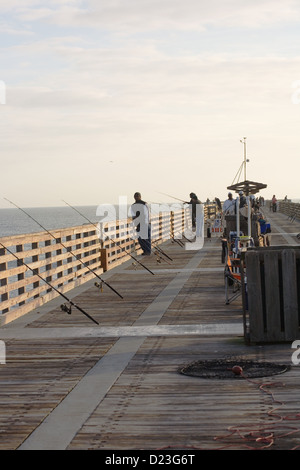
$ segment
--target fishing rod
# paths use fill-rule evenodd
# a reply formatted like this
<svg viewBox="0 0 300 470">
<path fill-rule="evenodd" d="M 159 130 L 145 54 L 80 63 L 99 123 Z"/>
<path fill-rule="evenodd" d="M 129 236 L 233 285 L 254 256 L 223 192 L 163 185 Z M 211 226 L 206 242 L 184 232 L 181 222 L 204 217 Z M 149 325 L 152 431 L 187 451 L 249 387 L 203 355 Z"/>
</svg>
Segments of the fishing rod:
<svg viewBox="0 0 300 470">
<path fill-rule="evenodd" d="M 162 192 L 157 192 L 160 194 L 167 196 L 171 198 L 182 202 L 188 204 L 188 202 L 183 200 L 170 195 Z"/>
<path fill-rule="evenodd" d="M 108 287 L 114 292 L 121 298 L 123 299 L 123 296 L 120 294 L 111 286 L 105 281 L 93 270 L 85 263 L 73 252 L 60 241 L 59 242 L 62 247 L 67 250 L 67 254 L 71 254 L 74 257 L 82 264 L 91 272 L 104 284 Z M 37 224 L 45 231 L 54 239 L 57 240 L 57 239 L 49 230 L 44 227 L 35 219 L 28 213 L 23 209 L 18 206 L 7 198 L 3 198 L 7 201 L 13 205 L 20 210 L 30 218 Z M 98 287 L 100 286 L 95 284 L 97 288 Z"/>
<path fill-rule="evenodd" d="M 176 200 L 178 200 L 184 203 L 185 204 L 191 204 L 188 202 L 183 200 L 170 195 L 165 193 L 159 192 L 159 194 L 163 194 L 164 195 L 172 198 Z M 188 237 L 185 237 L 184 233 L 183 236 L 188 242 L 190 242 L 192 241 L 186 238 Z M 173 240 L 176 241 L 178 241 L 174 238 L 173 236 Z"/>
<path fill-rule="evenodd" d="M 165 256 L 173 261 L 172 260 L 172 259 L 167 256 L 163 251 L 159 251 L 159 250 L 158 246 L 153 243 L 153 251 L 154 253 L 157 257 L 157 262 L 160 263 L 163 261 L 171 265 L 171 262 L 167 259 L 163 257 Z"/>
<path fill-rule="evenodd" d="M 160 247 L 157 244 L 153 246 L 156 248 L 156 249 L 158 253 L 156 254 L 160 254 L 164 256 L 171 261 L 173 261 L 173 259 Z M 151 202 L 150 202 L 151 204 L 160 205 L 159 203 Z M 156 212 L 153 211 L 154 214 L 157 215 L 160 213 Z M 165 261 L 167 261 L 161 256 L 159 257 Z M 169 229 L 169 232 L 171 232 L 171 229 Z M 152 214 L 152 209 L 151 212 Z"/>
<path fill-rule="evenodd" d="M 175 232 L 173 236 L 171 232 L 171 231 L 171 227 L 169 231 L 170 237 L 173 240 L 172 243 L 177 243 L 180 247 L 184 247 L 184 244 L 180 239 L 176 238 L 175 237 L 176 234 L 180 232 L 179 231 Z M 180 201 L 185 203 L 188 204 L 188 203 L 180 199 L 176 198 L 173 199 L 181 200 Z M 164 193 L 159 193 L 166 195 L 170 197 L 174 197 L 172 196 L 170 196 Z M 182 234 L 184 238 L 187 238 L 183 235 L 185 234 Z M 187 239 L 187 241 L 191 242 L 191 241 Z M 155 203 L 153 204 L 157 204 L 159 203 Z"/>
<path fill-rule="evenodd" d="M 17 256 L 1 242 L 0 241 L 0 245 L 9 253 L 17 259 L 19 263 L 21 262 L 25 267 L 33 272 L 33 274 L 37 276 L 44 282 L 52 289 L 64 298 L 70 304 L 70 308 L 66 305 L 65 304 L 61 305 L 61 309 L 69 314 L 71 314 L 71 306 L 73 306 L 86 316 L 96 324 L 99 325 L 98 321 L 97 321 L 90 315 L 72 301 L 64 294 L 61 292 L 55 287 L 40 275 L 36 270 L 32 268 L 22 259 Z"/>
<path fill-rule="evenodd" d="M 155 275 L 151 270 L 137 259 L 129 252 L 123 247 L 119 247 L 122 249 L 136 262 L 153 275 Z M 92 225 L 96 228 L 98 229 L 98 227 L 95 223 L 91 222 L 88 218 L 77 209 L 69 204 L 68 202 L 64 201 L 62 201 L 66 204 L 80 215 Z M 106 235 L 109 240 L 117 246 L 119 245 L 112 239 L 107 235 Z"/>
<path fill-rule="evenodd" d="M 157 256 L 157 261 L 160 262 L 160 260 L 167 262 L 161 255 L 163 255 L 171 261 L 173 261 L 163 250 L 156 245 L 153 245 L 155 249 L 154 252 Z M 122 249 L 136 262 L 152 274 L 154 275 L 154 274 L 151 270 L 138 260 L 129 252 L 124 248 L 126 247 L 119 247 Z M 99 227 L 91 221 L 83 214 L 78 210 L 65 201 L 62 202 L 64 202 L 70 207 L 82 216 L 86 220 L 97 228 Z M 107 238 L 118 247 L 120 246 L 112 239 L 107 235 L 106 236 Z"/>
<path fill-rule="evenodd" d="M 171 261 L 173 261 L 173 259 L 163 250 L 157 245 L 154 245 L 154 248 L 159 252 L 157 253 L 163 256 L 164 256 Z"/>
<path fill-rule="evenodd" d="M 182 233 L 182 238 L 184 238 L 187 242 L 192 243 L 192 240 L 191 240 L 184 235 L 184 233 Z M 181 233 L 179 231 L 175 233 Z M 175 241 L 179 239 L 174 239 Z M 183 244 L 182 246 L 184 246 Z"/>
<path fill-rule="evenodd" d="M 174 243 L 174 242 L 178 244 L 180 247 L 184 247 L 184 243 L 178 238 L 175 238 L 175 236 L 171 235 L 170 236 L 172 240 L 172 243 Z M 175 235 L 180 232 L 177 232 L 173 235 Z"/>
</svg>

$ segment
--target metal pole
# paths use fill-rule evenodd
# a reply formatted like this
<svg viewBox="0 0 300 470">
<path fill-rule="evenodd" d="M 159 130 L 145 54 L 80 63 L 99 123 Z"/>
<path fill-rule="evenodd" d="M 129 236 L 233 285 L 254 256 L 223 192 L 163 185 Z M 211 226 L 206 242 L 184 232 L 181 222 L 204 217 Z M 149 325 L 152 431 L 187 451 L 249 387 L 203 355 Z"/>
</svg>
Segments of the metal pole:
<svg viewBox="0 0 300 470">
<path fill-rule="evenodd" d="M 246 137 L 244 137 L 244 143 L 243 141 L 244 147 L 244 181 L 246 181 Z"/>
<path fill-rule="evenodd" d="M 240 199 L 238 196 L 236 199 L 236 220 L 237 238 L 241 237 L 240 236 L 240 211 L 239 213 L 240 205 Z"/>
<path fill-rule="evenodd" d="M 251 199 L 248 195 L 246 198 L 247 202 L 248 212 L 248 236 L 251 237 Z"/>
<path fill-rule="evenodd" d="M 240 141 L 244 146 L 244 161 L 242 165 L 243 167 L 244 165 L 244 181 L 246 181 L 246 161 L 247 163 L 246 154 L 246 137 L 242 138 L 245 140 L 240 140 Z"/>
</svg>

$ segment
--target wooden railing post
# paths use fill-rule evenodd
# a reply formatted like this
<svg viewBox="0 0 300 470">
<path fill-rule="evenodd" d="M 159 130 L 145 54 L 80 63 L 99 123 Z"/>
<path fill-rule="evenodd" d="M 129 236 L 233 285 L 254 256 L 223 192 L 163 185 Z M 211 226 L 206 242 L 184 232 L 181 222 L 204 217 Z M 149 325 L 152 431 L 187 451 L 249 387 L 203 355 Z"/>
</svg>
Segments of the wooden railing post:
<svg viewBox="0 0 300 470">
<path fill-rule="evenodd" d="M 45 252 L 45 260 L 51 260 L 52 253 L 51 252 L 51 240 L 46 240 L 45 243 L 45 247 L 46 247 L 50 246 L 49 251 Z M 47 275 L 47 272 L 50 272 L 52 267 L 51 261 L 50 263 L 46 264 L 45 268 L 46 278 L 46 282 L 47 280 L 50 284 L 52 280 L 52 276 L 51 275 Z M 48 293 L 51 292 L 51 288 L 48 288 L 46 292 Z"/>
<path fill-rule="evenodd" d="M 2 263 L 4 262 L 1 263 L 1 256 L 4 256 L 5 254 L 5 250 L 4 248 L 0 248 L 0 272 L 5 272 L 7 269 L 7 264 L 6 262 Z M 0 281 L 0 287 L 7 286 L 8 282 L 8 279 L 6 278 L 1 278 Z M 4 293 L 2 294 L 1 295 L 1 302 L 8 300 L 8 293 Z M 8 312 L 8 308 L 1 311 L 4 313 Z"/>
<path fill-rule="evenodd" d="M 101 257 L 101 265 L 103 269 L 103 270 L 105 273 L 108 269 L 108 250 L 106 248 L 102 248 L 100 249 Z"/>
<path fill-rule="evenodd" d="M 37 289 L 40 285 L 40 281 L 38 280 L 33 283 L 33 289 Z M 39 255 L 36 255 L 32 256 L 32 262 L 34 263 L 39 261 Z M 35 242 L 31 244 L 32 249 L 36 249 L 38 248 L 38 244 L 39 243 Z M 40 294 L 39 293 L 35 295 L 34 298 L 38 298 Z M 36 268 L 36 272 L 39 273 L 40 271 L 40 269 L 38 268 Z"/>
<path fill-rule="evenodd" d="M 93 278 L 95 273 L 100 274 L 120 264 L 128 258 L 129 253 L 141 254 L 141 249 L 137 239 L 133 238 L 130 228 L 132 223 L 130 219 L 126 219 L 113 226 L 115 230 L 111 236 L 112 241 L 102 241 L 92 225 L 87 225 L 56 230 L 49 234 L 42 232 L 5 237 L 0 238 L 4 247 L 11 250 L 11 254 L 4 248 L 0 248 L 0 297 L 1 303 L 0 318 L 2 326 L 51 300 L 60 294 L 51 287 L 55 287 L 63 293 Z M 155 216 L 153 222 L 153 238 L 156 242 L 161 243 L 165 230 L 167 221 L 171 221 L 170 232 L 180 231 L 183 214 L 179 211 L 174 214 L 165 213 Z M 109 235 L 112 224 L 108 223 L 105 230 Z M 35 273 L 41 276 L 46 282 L 45 284 Z M 27 269 L 23 264 L 23 259 L 28 265 Z M 123 237 L 124 227 L 126 232 Z"/>
<path fill-rule="evenodd" d="M 20 259 L 20 261 L 18 263 L 19 266 L 22 266 L 22 259 L 19 254 L 23 252 L 23 246 L 24 245 L 20 244 L 16 246 L 16 251 L 17 255 Z M 21 272 L 23 273 L 19 273 L 17 277 L 19 282 L 25 279 L 25 272 Z M 25 287 L 23 286 L 18 288 L 18 295 L 20 295 L 24 294 L 25 291 Z M 25 302 L 26 301 L 21 301 L 19 304 L 19 306 L 23 305 Z"/>
</svg>

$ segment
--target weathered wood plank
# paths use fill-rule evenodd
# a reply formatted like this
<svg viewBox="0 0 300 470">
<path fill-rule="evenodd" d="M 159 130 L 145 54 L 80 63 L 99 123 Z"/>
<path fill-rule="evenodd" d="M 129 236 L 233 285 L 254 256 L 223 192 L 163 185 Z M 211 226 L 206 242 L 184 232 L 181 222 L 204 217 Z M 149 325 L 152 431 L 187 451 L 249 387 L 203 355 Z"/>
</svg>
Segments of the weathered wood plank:
<svg viewBox="0 0 300 470">
<path fill-rule="evenodd" d="M 297 281 L 296 258 L 295 250 L 282 250 L 282 272 L 283 294 L 284 321 L 285 333 L 285 341 L 292 341 L 297 337 L 299 333 L 298 310 L 298 302 L 300 302 L 300 297 L 297 291 Z"/>
<path fill-rule="evenodd" d="M 249 327 L 250 341 L 256 342 L 265 341 L 265 336 L 264 314 L 263 305 L 262 288 L 261 279 L 261 271 L 259 253 L 248 251 L 246 255 L 247 283 L 249 311 Z"/>
<path fill-rule="evenodd" d="M 264 268 L 265 290 L 266 316 L 266 336 L 268 341 L 278 341 L 284 339 L 284 337 L 281 328 L 280 294 L 279 287 L 279 257 L 277 252 L 272 252 L 266 251 L 264 254 Z"/>
<path fill-rule="evenodd" d="M 23 303 L 29 301 L 31 297 L 40 295 L 44 291 L 39 288 L 41 281 L 38 276 L 31 275 L 27 277 L 27 267 L 21 264 L 22 260 L 51 283 L 55 277 L 61 278 L 61 283 L 67 283 L 74 277 L 82 276 L 86 269 L 91 270 L 102 267 L 100 262 L 104 263 L 104 272 L 124 262 L 128 257 L 126 251 L 140 253 L 139 241 L 131 239 L 131 221 L 107 222 L 104 232 L 109 237 L 113 236 L 113 241 L 108 239 L 104 241 L 99 240 L 99 230 L 93 223 L 77 227 L 50 231 L 40 232 L 13 237 L 5 237 L 0 240 L 12 252 L 17 251 L 18 262 L 13 254 L 0 249 L 0 269 L 1 299 L 6 303 L 2 304 L 2 313 L 6 313 L 6 310 L 17 306 L 21 307 Z M 162 241 L 161 235 L 163 228 L 163 221 L 169 218 L 157 215 L 153 220 L 153 228 L 155 233 L 153 237 L 154 243 L 157 236 L 158 243 Z M 24 291 L 30 284 L 28 277 L 32 280 L 33 287 L 30 293 Z M 18 289 L 18 296 L 12 291 Z M 77 273 L 72 277 L 71 272 Z M 16 276 L 19 280 L 16 285 Z M 117 244 L 113 242 L 117 239 Z"/>
<path fill-rule="evenodd" d="M 273 423 L 268 414 L 273 404 L 272 399 L 260 390 L 258 385 L 242 379 L 222 381 L 183 376 L 178 373 L 178 368 L 199 359 L 231 358 L 291 362 L 291 345 L 246 346 L 242 338 L 213 336 L 204 337 L 176 335 L 167 337 L 161 336 L 146 338 L 134 357 L 71 441 L 68 449 L 159 449 L 170 446 L 191 451 L 224 447 L 243 449 L 246 441 L 233 435 L 229 441 L 215 440 L 227 434 L 230 426 L 260 427 L 267 422 Z M 95 363 L 108 352 L 117 338 L 79 338 L 39 340 L 33 336 L 30 341 L 12 339 L 7 342 L 7 365 L 0 368 L 0 427 L 3 431 L 0 436 L 0 449 L 16 449 L 62 401 Z M 72 299 L 107 326 L 132 325 L 185 265 L 194 255 L 170 242 L 162 246 L 174 260 L 171 266 L 166 263 L 157 264 L 155 256 L 142 260 L 148 267 L 158 271 L 155 276 L 148 275 L 141 267 L 134 271 L 131 265 L 112 273 L 108 281 L 125 295 L 121 302 L 108 288 L 102 294 L 93 286 L 78 294 L 73 293 Z M 216 268 L 216 271 L 195 270 L 166 311 L 160 323 L 166 325 L 242 322 L 242 308 L 240 300 L 225 307 L 224 281 L 218 240 L 205 247 L 208 251 L 197 268 Z M 91 323 L 76 310 L 70 315 L 63 314 L 58 306 L 36 318 L 27 326 L 38 333 L 40 328 L 58 327 L 69 334 L 73 326 L 85 327 Z M 275 396 L 285 404 L 284 413 L 293 415 L 298 412 L 299 378 L 298 370 L 295 366 L 290 372 L 272 380 Z M 296 445 L 293 435 L 278 438 L 276 432 L 274 448 L 288 449 Z M 21 326 L 10 324 L 10 331 Z M 264 377 L 259 383 L 267 382 Z M 298 426 L 295 420 L 292 427 Z"/>
</svg>

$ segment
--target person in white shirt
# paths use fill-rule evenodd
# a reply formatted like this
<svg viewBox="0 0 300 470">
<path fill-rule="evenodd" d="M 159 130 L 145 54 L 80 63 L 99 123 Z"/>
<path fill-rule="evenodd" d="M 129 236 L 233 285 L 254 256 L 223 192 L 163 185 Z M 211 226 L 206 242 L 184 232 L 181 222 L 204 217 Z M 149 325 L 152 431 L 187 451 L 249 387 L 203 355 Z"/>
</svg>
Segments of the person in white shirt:
<svg viewBox="0 0 300 470">
<path fill-rule="evenodd" d="M 225 217 L 227 215 L 235 215 L 236 211 L 236 201 L 237 200 L 233 199 L 232 192 L 228 193 L 228 199 L 223 203 L 222 210 L 222 216 L 224 231 L 224 236 L 227 236 L 227 225 Z"/>
<path fill-rule="evenodd" d="M 232 193 L 228 193 L 228 198 L 223 204 L 223 208 L 222 206 L 223 211 L 223 215 L 234 215 L 235 213 L 235 206 L 236 202 L 233 198 Z"/>
</svg>

